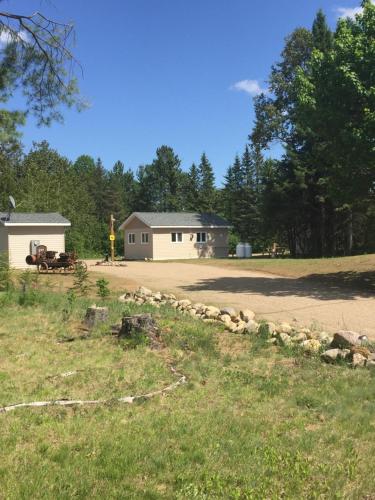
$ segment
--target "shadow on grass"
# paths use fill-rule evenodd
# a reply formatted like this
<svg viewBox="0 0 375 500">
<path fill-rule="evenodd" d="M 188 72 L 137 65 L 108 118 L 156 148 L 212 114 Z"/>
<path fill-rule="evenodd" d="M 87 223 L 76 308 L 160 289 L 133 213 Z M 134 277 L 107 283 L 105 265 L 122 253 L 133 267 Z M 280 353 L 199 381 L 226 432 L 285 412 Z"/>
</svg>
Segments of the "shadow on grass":
<svg viewBox="0 0 375 500">
<path fill-rule="evenodd" d="M 359 297 L 363 297 L 367 298 L 375 296 L 375 271 L 369 271 L 367 272 L 342 272 L 326 274 L 314 274 L 299 278 L 245 277 L 234 277 L 230 276 L 210 279 L 203 279 L 196 283 L 182 287 L 186 292 L 203 291 L 212 291 L 238 293 L 259 294 L 266 296 L 285 297 L 290 296 L 309 297 L 325 301 L 334 300 L 349 300 Z"/>
</svg>

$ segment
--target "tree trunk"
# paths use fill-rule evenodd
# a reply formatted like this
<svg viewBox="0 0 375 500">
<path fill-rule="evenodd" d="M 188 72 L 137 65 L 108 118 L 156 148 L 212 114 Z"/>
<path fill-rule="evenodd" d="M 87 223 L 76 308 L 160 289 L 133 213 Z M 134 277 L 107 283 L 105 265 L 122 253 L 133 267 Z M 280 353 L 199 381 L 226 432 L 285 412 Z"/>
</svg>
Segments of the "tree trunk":
<svg viewBox="0 0 375 500">
<path fill-rule="evenodd" d="M 346 228 L 346 255 L 350 255 L 352 254 L 353 244 L 353 214 L 351 208 L 349 208 L 348 211 L 348 216 Z"/>
<path fill-rule="evenodd" d="M 93 328 L 97 323 L 108 321 L 109 315 L 108 308 L 106 307 L 97 307 L 95 304 L 87 309 L 85 319 L 84 321 L 86 326 L 89 328 Z"/>
</svg>

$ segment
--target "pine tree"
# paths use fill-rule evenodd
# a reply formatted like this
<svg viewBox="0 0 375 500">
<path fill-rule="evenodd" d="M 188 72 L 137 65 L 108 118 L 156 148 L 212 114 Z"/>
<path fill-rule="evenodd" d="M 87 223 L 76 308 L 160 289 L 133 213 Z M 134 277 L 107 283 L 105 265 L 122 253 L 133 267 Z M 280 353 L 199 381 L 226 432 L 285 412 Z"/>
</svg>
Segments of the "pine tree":
<svg viewBox="0 0 375 500">
<path fill-rule="evenodd" d="M 240 206 L 241 202 L 240 198 L 241 190 L 243 183 L 243 173 L 240 159 L 238 155 L 236 155 L 233 165 L 229 166 L 225 178 L 224 190 L 225 210 L 225 216 L 234 225 L 235 232 L 239 232 L 239 223 Z"/>
<path fill-rule="evenodd" d="M 314 47 L 324 53 L 329 51 L 332 47 L 333 41 L 333 35 L 327 24 L 325 15 L 321 9 L 320 9 L 317 14 L 313 24 L 312 30 L 313 42 Z"/>
<path fill-rule="evenodd" d="M 182 173 L 178 156 L 174 153 L 173 149 L 167 146 L 162 146 L 156 150 L 156 158 L 153 162 L 150 171 L 151 176 L 153 180 L 154 190 L 156 195 L 155 204 L 155 209 L 159 211 L 175 211 L 179 209 L 181 202 L 181 194 L 180 185 L 182 177 Z"/>
<path fill-rule="evenodd" d="M 200 183 L 199 196 L 199 203 L 198 207 L 200 212 L 213 212 L 215 209 L 216 196 L 215 179 L 212 167 L 205 153 L 203 153 L 198 168 L 198 174 Z"/>
<path fill-rule="evenodd" d="M 181 202 L 180 209 L 184 211 L 199 212 L 199 190 L 200 186 L 199 177 L 199 173 L 196 165 L 193 163 L 188 171 L 189 172 L 183 172 L 181 180 Z"/>
</svg>

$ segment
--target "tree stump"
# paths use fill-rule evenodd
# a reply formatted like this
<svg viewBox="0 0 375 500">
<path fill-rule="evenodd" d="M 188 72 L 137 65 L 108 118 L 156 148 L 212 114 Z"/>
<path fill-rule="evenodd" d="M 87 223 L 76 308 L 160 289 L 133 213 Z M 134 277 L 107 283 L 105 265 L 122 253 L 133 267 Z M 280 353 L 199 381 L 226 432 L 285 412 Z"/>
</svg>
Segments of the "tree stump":
<svg viewBox="0 0 375 500">
<path fill-rule="evenodd" d="M 106 307 L 97 307 L 95 304 L 87 309 L 85 318 L 84 322 L 85 324 L 88 328 L 92 328 L 97 324 L 103 322 L 108 321 L 109 315 L 108 308 Z"/>
<path fill-rule="evenodd" d="M 160 347 L 159 333 L 159 329 L 156 323 L 151 314 L 138 314 L 140 315 L 126 316 L 123 317 L 121 327 L 118 334 L 119 338 L 136 338 L 140 335 L 146 335 L 150 339 L 152 348 L 156 348 Z"/>
</svg>

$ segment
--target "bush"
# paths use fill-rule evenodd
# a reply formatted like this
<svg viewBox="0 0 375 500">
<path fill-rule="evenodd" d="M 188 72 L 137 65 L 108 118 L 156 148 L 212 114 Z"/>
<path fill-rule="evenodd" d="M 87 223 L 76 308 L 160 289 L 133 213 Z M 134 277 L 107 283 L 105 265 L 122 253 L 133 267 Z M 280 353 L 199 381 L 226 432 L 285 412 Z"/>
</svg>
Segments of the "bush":
<svg viewBox="0 0 375 500">
<path fill-rule="evenodd" d="M 65 322 L 69 320 L 74 310 L 77 299 L 76 295 L 75 290 L 71 289 L 69 289 L 67 293 L 67 303 L 62 312 L 63 317 L 63 321 Z"/>
<path fill-rule="evenodd" d="M 74 277 L 73 290 L 82 296 L 86 296 L 91 286 L 90 279 L 89 281 L 89 276 L 86 265 L 83 263 L 78 262 L 74 273 Z"/>
<path fill-rule="evenodd" d="M 110 294 L 110 290 L 108 286 L 109 284 L 109 282 L 103 278 L 96 281 L 97 293 L 98 296 L 103 299 L 107 298 Z"/>
<path fill-rule="evenodd" d="M 232 255 L 236 254 L 236 247 L 240 240 L 238 235 L 232 232 L 230 232 L 229 235 L 228 243 L 229 247 L 229 254 L 233 254 Z"/>
</svg>

